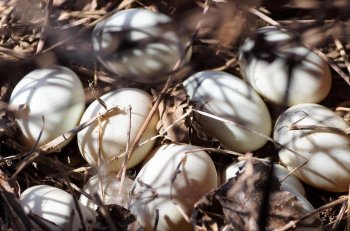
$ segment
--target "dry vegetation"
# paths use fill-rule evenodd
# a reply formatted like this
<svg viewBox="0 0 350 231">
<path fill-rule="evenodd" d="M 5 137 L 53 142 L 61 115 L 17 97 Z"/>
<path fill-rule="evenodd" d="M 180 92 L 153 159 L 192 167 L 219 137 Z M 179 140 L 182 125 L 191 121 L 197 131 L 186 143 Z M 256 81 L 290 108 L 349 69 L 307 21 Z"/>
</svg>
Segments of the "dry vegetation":
<svg viewBox="0 0 350 231">
<path fill-rule="evenodd" d="M 16 139 L 19 131 L 14 121 L 14 117 L 20 108 L 8 107 L 7 103 L 13 87 L 24 75 L 35 68 L 58 64 L 68 66 L 77 73 L 84 84 L 88 104 L 98 95 L 123 86 L 133 86 L 145 89 L 155 95 L 154 113 L 161 112 L 162 120 L 158 127 L 161 131 L 171 126 L 169 131 L 161 133 L 159 142 L 191 142 L 208 148 L 218 168 L 237 157 L 243 158 L 247 155 L 217 150 L 221 147 L 217 141 L 209 140 L 198 125 L 192 126 L 191 113 L 187 111 L 190 107 L 179 82 L 188 75 L 197 71 L 210 69 L 221 70 L 241 76 L 237 59 L 237 52 L 240 44 L 255 28 L 267 25 L 280 25 L 293 31 L 298 35 L 295 39 L 301 41 L 307 46 L 315 50 L 332 67 L 333 83 L 331 93 L 321 104 L 339 112 L 345 119 L 349 120 L 350 92 L 350 63 L 347 54 L 350 49 L 349 35 L 350 27 L 350 2 L 345 0 L 324 1 L 318 0 L 292 0 L 274 1 L 244 0 L 201 0 L 197 1 L 175 0 L 171 1 L 131 0 L 118 1 L 90 0 L 2 0 L 0 4 L 0 198 L 0 230 L 21 230 L 30 222 L 18 204 L 18 196 L 24 189 L 37 184 L 48 184 L 70 191 L 72 186 L 77 196 L 86 179 L 96 170 L 90 168 L 80 155 L 75 140 L 57 153 L 45 154 L 60 141 L 60 137 L 46 146 L 37 148 L 29 152 Z M 134 7 L 139 7 L 161 12 L 174 18 L 174 25 L 192 35 L 193 55 L 190 64 L 180 69 L 173 67 L 180 75 L 176 78 L 170 77 L 168 82 L 153 86 L 136 84 L 116 77 L 108 73 L 99 65 L 92 52 L 90 38 L 92 28 L 100 21 L 116 11 Z M 347 194 L 328 193 L 307 187 L 307 192 L 311 201 L 321 216 L 326 230 L 344 230 L 350 226 L 350 221 L 348 213 Z M 257 157 L 276 156 L 276 152 L 271 142 L 253 154 Z M 100 211 L 100 216 L 108 218 L 123 217 L 126 221 L 127 212 L 115 209 L 113 215 Z M 274 120 L 283 108 L 273 105 L 269 105 Z M 132 178 L 137 173 L 138 167 L 127 171 Z M 300 221 L 295 211 L 290 214 L 291 220 Z M 129 149 L 129 156 L 138 144 L 137 139 Z M 121 229 L 126 229 L 124 224 L 113 224 Z M 212 218 L 219 227 L 222 221 Z M 197 217 L 196 225 L 201 223 L 200 217 Z M 216 226 L 206 226 L 214 231 Z M 103 229 L 97 225 L 96 230 Z"/>
</svg>

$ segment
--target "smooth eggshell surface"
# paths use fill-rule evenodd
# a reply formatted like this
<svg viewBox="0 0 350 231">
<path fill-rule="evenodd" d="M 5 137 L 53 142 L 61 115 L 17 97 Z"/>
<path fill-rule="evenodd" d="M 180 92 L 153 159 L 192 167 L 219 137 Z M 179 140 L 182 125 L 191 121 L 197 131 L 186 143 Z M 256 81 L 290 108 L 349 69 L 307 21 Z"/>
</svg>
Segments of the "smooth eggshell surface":
<svg viewBox="0 0 350 231">
<path fill-rule="evenodd" d="M 82 155 L 90 165 L 97 166 L 99 157 L 101 156 L 101 164 L 125 152 L 128 139 L 129 124 L 131 123 L 130 134 L 130 143 L 133 142 L 143 123 L 151 109 L 152 105 L 152 98 L 147 92 L 134 88 L 123 88 L 108 93 L 100 97 L 109 108 L 119 106 L 120 110 L 111 115 L 107 118 L 102 120 L 100 125 L 96 122 L 78 133 L 77 138 L 80 151 Z M 132 167 L 142 161 L 151 150 L 154 144 L 155 140 L 148 142 L 135 150 L 131 158 L 128 163 L 128 167 Z M 80 123 L 82 123 L 106 111 L 106 110 L 97 100 L 90 104 L 84 113 Z M 158 114 L 155 114 L 149 124 L 141 139 L 140 143 L 151 138 L 157 134 L 156 124 L 159 119 Z M 118 171 L 125 158 L 123 157 L 110 162 L 107 171 Z M 102 128 L 101 141 L 101 146 L 99 140 L 99 128 Z M 130 122 L 128 110 L 129 104 L 131 107 L 131 120 Z"/>
<path fill-rule="evenodd" d="M 100 175 L 95 175 L 89 179 L 87 183 L 84 186 L 83 191 L 93 197 L 96 192 L 105 205 L 116 204 L 127 208 L 128 200 L 128 196 L 131 186 L 133 182 L 129 177 L 125 177 L 123 184 L 121 186 L 121 182 L 117 180 L 115 174 L 110 174 L 106 175 L 98 176 Z M 83 195 L 80 195 L 79 201 L 85 206 L 93 211 L 97 209 L 98 205 L 94 203 L 94 202 Z"/>
<path fill-rule="evenodd" d="M 271 132 L 271 120 L 269 112 L 265 104 L 256 91 L 237 77 L 224 72 L 210 71 L 203 71 L 195 74 L 188 78 L 184 83 L 187 92 L 191 100 L 198 102 L 198 106 L 202 110 L 228 120 L 233 121 L 241 126 L 264 135 L 269 136 Z M 216 138 L 228 149 L 242 152 L 253 151 L 263 146 L 267 141 L 267 139 L 243 128 L 241 128 L 234 124 L 225 123 L 218 120 L 201 115 L 197 117 L 206 132 Z"/>
<path fill-rule="evenodd" d="M 278 51 L 273 47 L 274 43 L 284 41 L 291 39 L 290 35 L 274 27 L 265 27 L 260 29 L 256 33 L 256 37 L 260 38 L 259 42 L 254 41 L 252 38 L 248 38 L 241 47 L 240 56 L 242 71 L 246 79 L 256 91 L 267 99 L 275 103 L 289 106 L 302 103 L 317 103 L 324 99 L 328 94 L 330 90 L 332 81 L 328 64 L 310 50 L 300 45 L 295 45 Z M 270 48 L 263 50 L 263 46 Z"/>
<path fill-rule="evenodd" d="M 304 182 L 316 188 L 329 191 L 338 192 L 344 192 L 348 190 L 350 182 L 350 140 L 344 133 L 348 127 L 348 124 L 329 109 L 323 106 L 315 104 L 301 104 L 291 107 L 283 113 L 282 113 L 276 122 L 274 130 L 274 139 L 292 151 L 282 147 L 278 154 L 281 161 L 290 171 L 300 166 L 308 160 L 307 164 L 303 166 L 295 172 L 295 175 Z M 290 125 L 294 125 L 294 130 L 289 129 Z"/>
<path fill-rule="evenodd" d="M 146 230 L 154 230 L 154 224 L 158 214 L 158 221 L 157 230 L 161 231 L 180 230 L 192 230 L 192 226 L 185 221 L 178 208 L 181 208 L 190 217 L 194 205 L 197 200 L 206 193 L 217 186 L 217 174 L 214 164 L 207 153 L 203 151 L 199 151 L 193 152 L 192 150 L 198 149 L 198 147 L 187 145 L 178 145 L 172 144 L 160 147 L 153 156 L 140 171 L 135 180 L 131 192 L 130 210 L 137 218 L 140 223 L 144 226 Z"/>
<path fill-rule="evenodd" d="M 174 27 L 170 28 L 161 26 L 171 23 L 171 18 L 163 14 L 143 9 L 129 9 L 120 11 L 103 21 L 97 24 L 93 31 L 92 40 L 95 53 L 100 63 L 110 71 L 122 77 L 131 79 L 137 82 L 151 83 L 163 81 L 168 78 L 167 74 L 172 70 L 184 51 L 188 38 L 176 32 Z M 186 58 L 188 62 L 190 54 Z"/>
<path fill-rule="evenodd" d="M 53 66 L 55 67 L 37 69 L 31 72 L 21 79 L 12 92 L 9 103 L 12 105 L 26 104 L 28 109 L 21 112 L 16 120 L 20 127 L 23 134 L 22 139 L 26 146 L 33 146 L 43 127 L 43 132 L 38 144 L 43 145 L 75 127 L 78 124 L 85 107 L 85 98 L 83 86 L 78 77 L 74 72 L 67 68 L 60 66 Z M 42 116 L 44 116 L 44 123 L 42 117 Z"/>
<path fill-rule="evenodd" d="M 26 213 L 31 212 L 47 220 L 56 224 L 57 225 L 52 224 L 48 222 L 45 222 L 51 230 L 70 230 L 77 231 L 82 228 L 80 219 L 72 195 L 58 188 L 46 185 L 37 185 L 27 189 L 21 194 L 20 199 L 20 203 L 23 207 Z M 81 209 L 83 220 L 84 218 L 85 227 L 92 226 L 94 223 L 95 219 L 91 212 L 85 207 L 79 203 L 80 211 Z"/>
</svg>

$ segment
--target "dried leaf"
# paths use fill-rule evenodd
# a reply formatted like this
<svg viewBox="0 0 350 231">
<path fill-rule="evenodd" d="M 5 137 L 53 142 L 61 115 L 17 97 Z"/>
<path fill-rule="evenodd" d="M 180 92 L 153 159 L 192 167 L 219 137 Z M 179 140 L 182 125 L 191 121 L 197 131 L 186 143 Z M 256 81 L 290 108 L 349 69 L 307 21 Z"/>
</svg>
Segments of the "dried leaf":
<svg viewBox="0 0 350 231">
<path fill-rule="evenodd" d="M 236 177 L 231 179 L 219 188 L 203 197 L 196 203 L 194 211 L 192 215 L 192 222 L 195 226 L 195 230 L 271 230 L 276 228 L 280 228 L 292 220 L 296 220 L 306 212 L 296 196 L 287 191 L 280 190 L 280 185 L 276 177 L 270 177 L 270 165 L 259 162 L 254 162 L 250 171 L 248 169 Z M 303 224 L 309 227 L 319 227 L 321 222 L 317 219 L 313 219 L 311 224 Z M 263 229 L 259 226 L 266 224 Z M 266 198 L 270 202 L 265 204 Z"/>
<path fill-rule="evenodd" d="M 246 19 L 245 11 L 238 9 L 232 4 L 228 4 L 220 8 L 221 14 L 223 17 L 222 22 L 217 32 L 217 37 L 219 40 L 220 45 L 226 48 L 230 48 L 236 41 L 240 35 L 244 25 L 245 25 Z"/>
<path fill-rule="evenodd" d="M 173 126 L 166 131 L 166 137 L 174 142 L 189 142 L 189 130 L 186 124 L 186 118 L 180 119 L 184 114 L 189 106 L 189 99 L 185 90 L 184 86 L 182 84 L 178 84 L 171 88 L 167 91 L 165 96 L 161 103 L 160 102 L 159 108 L 160 120 L 157 125 L 157 130 L 161 133 L 170 126 Z"/>
</svg>

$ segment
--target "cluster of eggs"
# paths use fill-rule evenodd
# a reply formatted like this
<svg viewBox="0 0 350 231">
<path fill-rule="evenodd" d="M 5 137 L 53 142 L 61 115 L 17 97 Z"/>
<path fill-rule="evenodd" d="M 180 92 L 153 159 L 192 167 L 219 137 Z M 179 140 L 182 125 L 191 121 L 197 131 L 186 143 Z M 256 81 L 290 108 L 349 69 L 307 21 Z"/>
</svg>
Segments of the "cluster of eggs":
<svg viewBox="0 0 350 231">
<path fill-rule="evenodd" d="M 191 226 L 183 219 L 183 213 L 190 215 L 194 204 L 201 196 L 218 186 L 217 173 L 213 162 L 207 153 L 189 144 L 164 145 L 152 151 L 155 141 L 151 138 L 157 135 L 156 124 L 159 118 L 155 113 L 140 141 L 146 143 L 136 149 L 128 163 L 129 168 L 141 163 L 148 155 L 148 159 L 134 181 L 126 177 L 122 188 L 116 176 L 124 161 L 128 142 L 133 142 L 152 106 L 152 98 L 148 92 L 134 88 L 124 88 L 109 92 L 90 104 L 84 113 L 85 103 L 83 87 L 76 73 L 64 67 L 56 66 L 35 70 L 25 76 L 14 89 L 9 103 L 15 105 L 26 104 L 27 108 L 18 115 L 17 121 L 22 131 L 22 142 L 29 147 L 45 144 L 75 127 L 78 123 L 82 124 L 112 108 L 119 109 L 106 118 L 98 120 L 78 133 L 77 140 L 81 154 L 92 167 L 106 166 L 107 173 L 93 177 L 83 189 L 87 194 L 98 193 L 104 203 L 117 203 L 129 209 L 147 230 L 153 230 L 157 219 L 157 230 L 191 230 Z M 254 39 L 250 38 L 245 41 L 240 50 L 240 63 L 246 82 L 228 73 L 215 71 L 204 71 L 193 74 L 183 82 L 191 101 L 197 102 L 196 116 L 206 133 L 218 139 L 224 148 L 239 152 L 252 152 L 264 146 L 272 132 L 272 120 L 263 98 L 273 103 L 291 106 L 288 110 L 281 114 L 274 127 L 273 136 L 280 146 L 279 154 L 281 162 L 290 170 L 300 167 L 295 173 L 296 177 L 317 188 L 332 191 L 346 191 L 350 182 L 349 157 L 349 140 L 340 132 L 347 128 L 346 122 L 325 107 L 316 104 L 325 98 L 330 91 L 331 77 L 327 64 L 311 51 L 303 46 L 288 46 L 275 52 L 270 50 L 266 51 L 259 49 L 291 39 L 291 35 L 275 27 L 268 27 L 258 30 Z M 97 25 L 93 31 L 92 44 L 96 56 L 103 66 L 112 73 L 142 83 L 150 83 L 164 81 L 182 56 L 187 62 L 190 57 L 186 44 L 189 39 L 168 26 L 172 20 L 165 15 L 142 9 L 130 9 L 119 12 Z M 74 198 L 63 191 L 49 186 L 36 186 L 28 189 L 21 195 L 21 202 L 27 212 L 31 211 L 56 224 L 58 228 L 77 230 L 84 224 L 92 224 L 96 204 L 82 194 L 79 204 L 82 214 L 71 219 L 69 210 L 77 213 Z M 284 187 L 302 201 L 307 212 L 313 208 L 305 198 L 305 193 L 297 178 L 290 176 Z M 62 209 L 56 211 L 57 203 L 62 203 Z M 309 130 L 317 126 L 325 129 Z M 292 130 L 291 126 L 301 126 Z"/>
</svg>

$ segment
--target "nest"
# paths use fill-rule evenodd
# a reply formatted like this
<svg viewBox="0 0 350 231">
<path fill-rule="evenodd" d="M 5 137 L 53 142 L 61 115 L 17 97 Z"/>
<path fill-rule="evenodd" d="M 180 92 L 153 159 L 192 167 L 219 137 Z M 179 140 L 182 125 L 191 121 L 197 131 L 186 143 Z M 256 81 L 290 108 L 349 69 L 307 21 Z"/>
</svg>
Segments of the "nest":
<svg viewBox="0 0 350 231">
<path fill-rule="evenodd" d="M 160 132 L 157 144 L 183 142 L 199 145 L 208 151 L 219 169 L 227 162 L 241 158 L 251 158 L 249 154 L 239 154 L 223 150 L 219 142 L 210 138 L 195 121 L 190 111 L 192 107 L 181 84 L 184 79 L 193 73 L 203 70 L 220 70 L 242 77 L 238 61 L 238 48 L 245 38 L 251 35 L 257 28 L 268 25 L 274 25 L 291 31 L 296 35 L 294 39 L 312 49 L 331 66 L 333 82 L 331 93 L 321 104 L 337 111 L 345 120 L 349 120 L 349 107 L 350 63 L 347 54 L 350 48 L 349 37 L 350 2 L 341 0 L 331 1 L 308 0 L 262 1 L 221 0 L 203 1 L 154 1 L 142 0 L 138 1 L 54 0 L 9 0 L 0 2 L 0 172 L 0 230 L 23 230 L 33 218 L 25 214 L 18 201 L 19 195 L 28 187 L 39 184 L 45 184 L 55 186 L 78 196 L 84 184 L 97 170 L 90 167 L 80 155 L 75 140 L 58 152 L 48 153 L 50 149 L 55 148 L 61 141 L 59 137 L 47 146 L 35 148 L 29 151 L 16 138 L 20 131 L 14 119 L 20 108 L 9 106 L 7 102 L 15 85 L 25 74 L 37 68 L 58 64 L 71 68 L 78 74 L 84 86 L 88 104 L 101 95 L 112 90 L 127 86 L 137 87 L 153 93 L 154 97 L 154 106 L 151 113 L 159 113 L 161 118 L 158 128 Z M 91 33 L 94 26 L 99 22 L 114 13 L 127 8 L 143 8 L 164 13 L 174 19 L 172 26 L 179 28 L 192 36 L 191 42 L 193 55 L 188 65 L 175 67 L 176 77 L 170 76 L 167 82 L 152 85 L 135 83 L 112 75 L 97 62 L 91 47 Z M 306 186 L 306 191 L 322 220 L 325 230 L 340 230 L 349 227 L 347 200 L 347 194 L 325 192 Z M 192 223 L 205 230 L 231 228 L 220 218 L 211 217 L 210 225 L 205 225 L 205 215 L 214 211 L 217 203 L 224 204 L 224 198 L 232 183 L 207 195 L 209 199 L 197 206 L 197 216 L 192 217 Z M 98 213 L 100 221 L 96 226 L 96 230 L 107 230 L 114 226 L 121 230 L 135 230 L 141 227 L 134 224 L 107 222 L 115 220 L 130 221 L 131 214 L 119 208 L 104 206 Z M 288 211 L 291 221 L 276 224 L 273 228 L 287 229 L 313 214 L 298 216 L 298 211 Z M 273 142 L 269 143 L 254 153 L 254 157 L 277 156 Z M 271 115 L 274 121 L 283 108 L 268 104 Z M 134 179 L 141 166 L 137 166 L 126 171 L 127 175 Z M 256 174 L 254 179 L 261 174 L 261 167 L 253 168 Z M 284 199 L 286 195 L 272 194 L 274 198 Z M 258 219 L 259 214 L 255 214 L 259 225 L 268 224 Z M 137 145 L 137 141 L 130 146 L 130 154 Z M 253 206 L 265 205 L 261 201 Z M 237 225 L 237 231 L 245 228 Z M 232 214 L 228 218 L 236 219 Z"/>
</svg>

